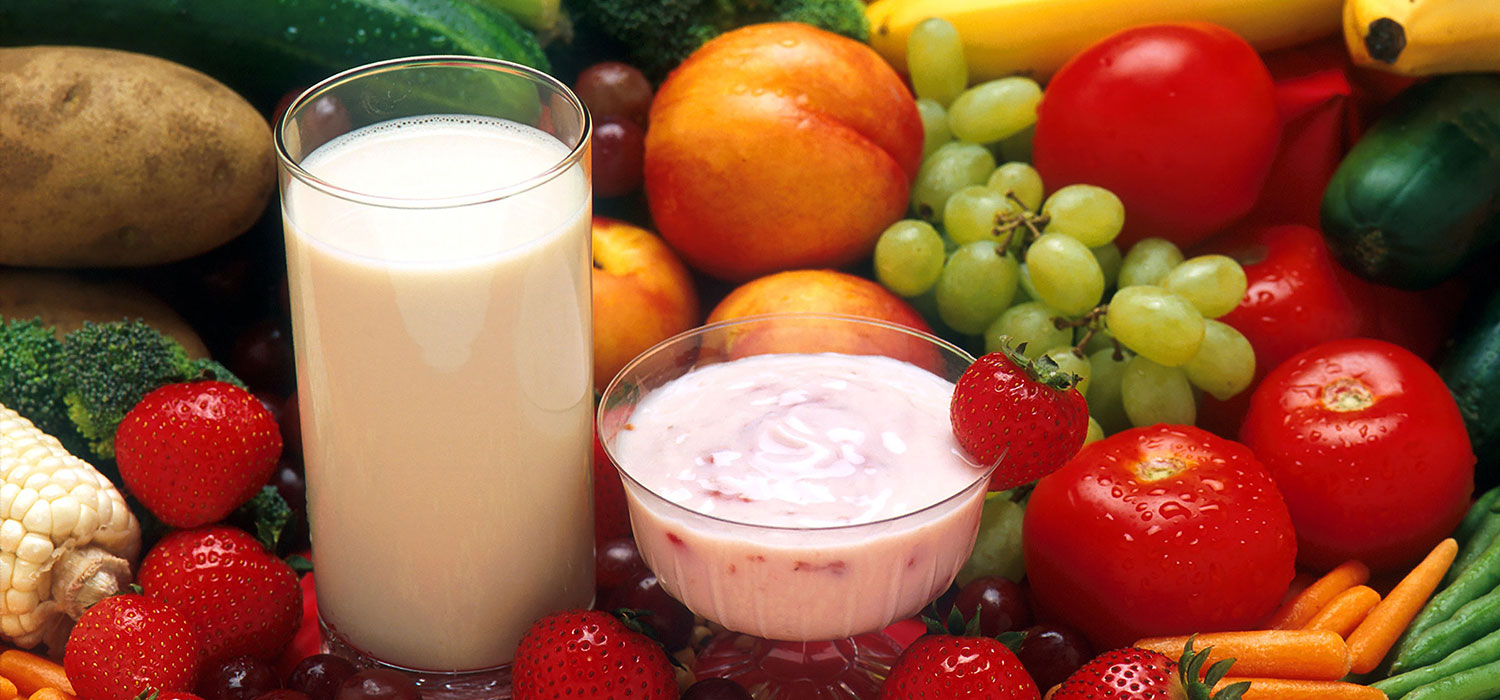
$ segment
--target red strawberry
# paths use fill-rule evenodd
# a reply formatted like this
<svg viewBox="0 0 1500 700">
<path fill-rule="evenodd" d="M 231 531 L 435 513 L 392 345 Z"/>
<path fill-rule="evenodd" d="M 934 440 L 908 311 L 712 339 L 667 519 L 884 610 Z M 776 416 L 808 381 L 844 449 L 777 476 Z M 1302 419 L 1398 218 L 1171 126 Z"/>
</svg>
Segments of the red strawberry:
<svg viewBox="0 0 1500 700">
<path fill-rule="evenodd" d="M 1190 641 L 1179 664 L 1160 652 L 1131 647 L 1115 649 L 1099 655 L 1085 664 L 1048 693 L 1047 700 L 1194 700 L 1210 698 L 1210 691 L 1228 672 L 1232 660 L 1219 661 L 1204 672 L 1202 667 L 1208 657 L 1208 649 L 1195 652 Z M 1212 700 L 1237 700 L 1248 687 L 1248 683 L 1235 683 L 1212 695 Z"/>
<path fill-rule="evenodd" d="M 107 598 L 89 608 L 80 618 L 71 633 L 65 649 L 64 669 L 78 697 L 90 700 L 131 700 L 146 689 L 185 692 L 192 687 L 198 670 L 201 648 L 197 634 L 184 615 L 165 602 L 141 594 L 123 594 Z"/>
<path fill-rule="evenodd" d="M 1011 648 L 998 639 L 973 635 L 977 629 L 977 615 L 965 633 L 956 628 L 949 633 L 931 633 L 920 637 L 905 648 L 892 667 L 880 690 L 878 700 L 904 700 L 980 698 L 995 700 L 1037 700 L 1041 697 L 1034 682 Z M 955 615 L 948 625 L 953 628 L 963 627 L 961 618 Z"/>
<path fill-rule="evenodd" d="M 609 613 L 595 610 L 566 610 L 545 616 L 531 625 L 519 642 L 512 668 L 514 700 L 549 700 L 555 698 L 631 698 L 635 700 L 677 700 L 678 689 L 671 663 L 663 650 L 656 642 Z"/>
<path fill-rule="evenodd" d="M 982 464 L 999 463 L 988 484 L 991 491 L 1000 491 L 1031 482 L 1058 469 L 1072 457 L 1082 445 L 1088 428 L 1087 405 L 1075 387 L 1077 377 L 1061 371 L 1049 357 L 1029 361 L 1018 351 L 986 353 L 967 368 L 956 383 L 950 406 L 951 423 L 957 440 L 973 459 Z"/>
<path fill-rule="evenodd" d="M 244 655 L 272 662 L 290 641 L 302 620 L 302 591 L 292 567 L 266 551 L 253 536 L 229 526 L 210 526 L 189 530 L 178 530 L 167 535 L 147 554 L 140 567 L 138 579 L 146 594 L 171 604 L 193 623 L 201 640 L 204 659 L 209 662 Z"/>
<path fill-rule="evenodd" d="M 148 394 L 127 413 L 116 434 L 116 457 L 125 485 L 156 516 L 172 527 L 188 528 L 220 521 L 258 492 L 274 472 L 283 445 L 276 420 L 256 396 L 233 385 L 217 381 L 168 384 Z"/>
<path fill-rule="evenodd" d="M 594 437 L 593 480 L 595 518 L 594 523 L 596 542 L 604 542 L 614 538 L 630 536 L 632 531 L 623 486 L 619 472 L 602 445 L 596 430 Z"/>
</svg>

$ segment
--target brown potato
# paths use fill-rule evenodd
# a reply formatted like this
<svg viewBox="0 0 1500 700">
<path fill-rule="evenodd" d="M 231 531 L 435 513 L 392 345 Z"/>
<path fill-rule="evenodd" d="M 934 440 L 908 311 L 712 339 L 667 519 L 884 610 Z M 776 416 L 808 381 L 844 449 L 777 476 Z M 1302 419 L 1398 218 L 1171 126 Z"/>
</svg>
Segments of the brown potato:
<svg viewBox="0 0 1500 700">
<path fill-rule="evenodd" d="M 46 267 L 111 267 L 151 265 L 194 256 L 220 245 L 248 229 L 262 213 L 276 185 L 272 136 L 266 120 L 244 99 L 206 75 L 160 58 L 108 49 L 39 46 L 0 49 L 0 265 Z"/>
<path fill-rule="evenodd" d="M 60 336 L 80 327 L 84 321 L 103 322 L 138 318 L 180 343 L 192 358 L 209 358 L 209 351 L 200 337 L 186 321 L 161 299 L 143 289 L 125 282 L 88 280 L 65 272 L 0 268 L 0 320 L 27 320 L 40 317 L 43 323 L 54 327 Z"/>
</svg>

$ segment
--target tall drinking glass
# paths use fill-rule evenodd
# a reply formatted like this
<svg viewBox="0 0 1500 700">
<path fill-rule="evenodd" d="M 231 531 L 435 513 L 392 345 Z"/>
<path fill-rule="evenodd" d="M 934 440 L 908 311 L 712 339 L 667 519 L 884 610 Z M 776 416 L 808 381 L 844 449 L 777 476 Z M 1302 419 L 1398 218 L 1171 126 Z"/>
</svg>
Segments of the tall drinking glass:
<svg viewBox="0 0 1500 700">
<path fill-rule="evenodd" d="M 364 665 L 410 670 L 427 697 L 509 697 L 508 665 L 528 623 L 556 608 L 588 606 L 594 598 L 590 472 L 592 406 L 589 117 L 581 102 L 556 79 L 515 64 L 469 57 L 418 57 L 378 63 L 341 73 L 308 90 L 293 102 L 276 128 L 298 384 L 319 610 L 328 647 Z"/>
</svg>

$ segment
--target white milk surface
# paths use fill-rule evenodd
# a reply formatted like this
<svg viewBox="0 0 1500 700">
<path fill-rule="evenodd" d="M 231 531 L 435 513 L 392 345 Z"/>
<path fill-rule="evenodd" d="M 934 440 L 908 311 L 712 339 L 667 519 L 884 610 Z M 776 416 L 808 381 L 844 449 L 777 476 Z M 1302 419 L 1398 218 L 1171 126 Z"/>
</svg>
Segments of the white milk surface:
<svg viewBox="0 0 1500 700">
<path fill-rule="evenodd" d="M 473 670 L 508 664 L 525 626 L 552 609 L 588 605 L 593 596 L 591 490 L 590 196 L 581 163 L 541 186 L 499 201 L 460 207 L 413 209 L 355 204 L 292 179 L 283 198 L 301 413 L 319 605 L 323 619 L 362 651 L 391 664 L 423 670 Z M 325 182 L 364 194 L 416 198 L 462 196 L 524 182 L 565 159 L 568 149 L 553 137 L 516 123 L 468 117 L 428 117 L 370 126 L 325 144 L 302 162 L 303 168 Z"/>
</svg>

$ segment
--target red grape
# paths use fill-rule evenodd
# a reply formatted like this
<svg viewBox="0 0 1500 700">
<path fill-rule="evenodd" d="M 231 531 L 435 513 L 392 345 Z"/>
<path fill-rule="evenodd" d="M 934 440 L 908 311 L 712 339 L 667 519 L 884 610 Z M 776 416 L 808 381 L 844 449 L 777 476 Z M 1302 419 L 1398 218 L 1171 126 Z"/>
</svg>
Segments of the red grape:
<svg viewBox="0 0 1500 700">
<path fill-rule="evenodd" d="M 302 692 L 288 689 L 277 689 L 256 697 L 254 700 L 311 700 L 310 696 Z"/>
<path fill-rule="evenodd" d="M 1041 623 L 1028 628 L 1025 636 L 1017 651 L 1018 658 L 1036 683 L 1039 689 L 1045 690 L 1060 683 L 1094 656 L 1093 648 L 1080 633 L 1060 624 Z"/>
<path fill-rule="evenodd" d="M 957 609 L 968 619 L 972 618 L 977 609 L 980 619 L 980 631 L 983 635 L 993 637 L 1007 631 L 1018 631 L 1032 624 L 1032 613 L 1027 603 L 1024 589 L 1018 584 L 1004 577 L 982 577 L 972 580 L 961 588 L 955 602 Z"/>
<path fill-rule="evenodd" d="M 601 599 L 608 598 L 611 592 L 638 574 L 648 570 L 633 538 L 626 536 L 603 541 L 596 549 L 596 591 Z"/>
<path fill-rule="evenodd" d="M 274 669 L 268 664 L 253 657 L 242 656 L 232 658 L 208 667 L 201 673 L 194 693 L 205 700 L 250 700 L 281 687 L 280 681 Z"/>
<path fill-rule="evenodd" d="M 685 647 L 691 636 L 695 619 L 693 613 L 680 602 L 666 593 L 653 571 L 645 570 L 616 588 L 605 600 L 606 604 L 602 609 L 611 610 L 622 608 L 651 613 L 642 616 L 641 621 L 653 628 L 659 641 L 671 652 Z"/>
<path fill-rule="evenodd" d="M 344 680 L 355 674 L 357 669 L 349 660 L 330 654 L 315 654 L 300 661 L 287 678 L 286 688 L 306 693 L 312 700 L 334 700 Z"/>
<path fill-rule="evenodd" d="M 279 323 L 273 319 L 264 319 L 247 328 L 236 338 L 230 353 L 228 368 L 254 390 L 269 390 L 283 396 L 295 383 L 293 347 L 290 334 L 284 331 Z"/>
<path fill-rule="evenodd" d="M 646 125 L 653 93 L 649 80 L 637 69 L 624 63 L 609 61 L 592 65 L 582 71 L 575 84 L 575 92 L 586 105 L 596 120 L 608 117 L 618 117 L 628 119 L 643 127 Z"/>
<path fill-rule="evenodd" d="M 287 397 L 280 413 L 280 419 L 278 423 L 283 439 L 283 455 L 288 456 L 300 463 L 302 458 L 302 448 L 300 418 L 300 408 L 295 390 Z"/>
<path fill-rule="evenodd" d="M 635 191 L 640 187 L 644 177 L 644 130 L 633 122 L 620 117 L 605 117 L 594 122 L 592 152 L 594 170 L 593 182 L 595 194 L 602 197 L 615 197 Z"/>
<path fill-rule="evenodd" d="M 349 677 L 341 684 L 336 700 L 421 700 L 421 694 L 413 682 L 402 673 L 388 669 L 377 668 L 360 671 Z"/>
<path fill-rule="evenodd" d="M 688 687 L 681 697 L 681 700 L 752 700 L 752 697 L 744 687 L 733 681 L 722 678 L 707 678 L 698 681 Z"/>
</svg>

